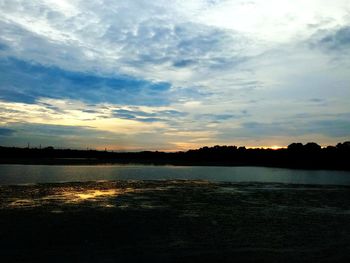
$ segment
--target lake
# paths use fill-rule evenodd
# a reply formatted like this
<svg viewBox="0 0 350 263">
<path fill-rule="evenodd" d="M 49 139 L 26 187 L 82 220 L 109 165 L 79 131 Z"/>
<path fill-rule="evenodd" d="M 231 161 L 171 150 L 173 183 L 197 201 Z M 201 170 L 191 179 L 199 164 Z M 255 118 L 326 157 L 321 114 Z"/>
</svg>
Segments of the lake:
<svg viewBox="0 0 350 263">
<path fill-rule="evenodd" d="M 0 165 L 0 185 L 67 182 L 77 182 L 107 180 L 174 180 L 172 179 L 206 180 L 214 182 L 257 182 L 303 184 L 342 185 L 350 185 L 350 171 L 308 170 L 300 170 L 280 168 L 256 167 L 225 167 L 203 166 L 164 166 L 142 165 L 86 165 L 84 166 L 72 165 Z"/>
</svg>

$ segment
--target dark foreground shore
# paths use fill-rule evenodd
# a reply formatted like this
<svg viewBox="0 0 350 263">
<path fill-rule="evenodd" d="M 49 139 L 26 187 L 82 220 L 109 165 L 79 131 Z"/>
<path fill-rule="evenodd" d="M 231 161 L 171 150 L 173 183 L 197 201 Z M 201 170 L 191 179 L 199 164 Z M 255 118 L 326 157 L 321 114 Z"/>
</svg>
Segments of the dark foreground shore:
<svg viewBox="0 0 350 263">
<path fill-rule="evenodd" d="M 277 184 L 239 184 L 225 183 L 217 184 L 199 181 L 119 181 L 115 182 L 102 182 L 47 184 L 19 186 L 0 186 L 0 262 L 208 262 L 350 262 L 350 187 L 332 186 L 312 186 Z"/>
</svg>

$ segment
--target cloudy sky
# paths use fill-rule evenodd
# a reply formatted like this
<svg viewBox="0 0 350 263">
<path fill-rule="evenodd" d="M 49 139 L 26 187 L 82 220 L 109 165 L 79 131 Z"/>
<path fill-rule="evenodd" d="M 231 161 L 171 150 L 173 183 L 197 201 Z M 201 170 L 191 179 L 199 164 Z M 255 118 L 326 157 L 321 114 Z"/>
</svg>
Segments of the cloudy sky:
<svg viewBox="0 0 350 263">
<path fill-rule="evenodd" d="M 25 146 L 29 141 L 34 147 L 40 144 L 61 147 L 125 150 L 181 150 L 209 145 L 284 146 L 292 142 L 314 141 L 322 145 L 332 144 L 350 139 L 350 0 L 338 0 L 165 0 L 0 0 L 0 145 Z"/>
</svg>

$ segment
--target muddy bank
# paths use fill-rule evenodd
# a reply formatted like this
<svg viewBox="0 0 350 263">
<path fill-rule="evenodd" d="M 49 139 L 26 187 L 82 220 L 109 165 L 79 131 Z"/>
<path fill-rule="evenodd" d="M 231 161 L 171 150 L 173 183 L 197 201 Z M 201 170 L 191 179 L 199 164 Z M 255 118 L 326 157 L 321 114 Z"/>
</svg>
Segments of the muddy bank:
<svg viewBox="0 0 350 263">
<path fill-rule="evenodd" d="M 278 262 L 350 262 L 350 187 L 273 184 L 258 184 L 212 183 L 201 181 L 116 181 L 114 182 L 98 182 L 51 184 L 12 186 L 0 186 L 0 258 L 7 262 L 146 262 L 248 262 L 255 261 Z"/>
</svg>

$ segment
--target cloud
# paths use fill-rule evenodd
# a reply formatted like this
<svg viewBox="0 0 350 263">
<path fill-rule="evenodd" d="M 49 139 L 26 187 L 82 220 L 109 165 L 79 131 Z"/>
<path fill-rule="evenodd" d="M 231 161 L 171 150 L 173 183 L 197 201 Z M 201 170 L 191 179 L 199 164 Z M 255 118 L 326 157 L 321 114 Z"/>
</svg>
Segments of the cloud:
<svg viewBox="0 0 350 263">
<path fill-rule="evenodd" d="M 4 137 L 8 136 L 12 136 L 15 132 L 15 131 L 11 129 L 5 128 L 0 127 L 0 135 L 1 137 L 6 136 Z"/>
<path fill-rule="evenodd" d="M 350 48 L 350 26 L 346 26 L 348 27 L 343 27 L 333 32 L 327 34 L 327 35 L 322 37 L 318 42 L 318 44 L 329 49 L 334 50 L 341 51 L 341 50 Z"/>
<path fill-rule="evenodd" d="M 0 134 L 7 137 L 2 141 L 2 145 L 15 146 L 24 146 L 29 142 L 32 146 L 47 145 L 51 145 L 59 147 L 76 147 L 80 148 L 86 146 L 92 146 L 111 143 L 115 135 L 108 132 L 101 131 L 87 127 L 78 127 L 62 125 L 51 125 L 31 123 L 10 123 L 6 129 L 0 129 Z M 13 136 L 14 132 L 16 136 Z"/>
<path fill-rule="evenodd" d="M 18 1 L 14 3 L 4 2 L 2 7 L 6 16 L 0 21 L 1 37 L 9 48 L 3 56 L 11 56 L 23 61 L 32 61 L 45 66 L 54 66 L 68 71 L 95 72 L 110 75 L 116 74 L 127 75 L 153 82 L 165 82 L 184 89 L 189 86 L 200 86 L 204 93 L 211 89 L 212 83 L 201 83 L 204 75 L 210 75 L 215 86 L 221 78 L 214 77 L 212 72 L 216 70 L 229 70 L 246 61 L 246 51 L 251 45 L 245 36 L 231 30 L 222 29 L 193 21 L 195 10 L 206 8 L 213 5 L 201 0 L 196 4 L 188 4 L 178 1 L 170 4 L 166 1 L 159 1 L 152 3 L 144 1 L 136 1 L 126 4 L 108 1 L 101 1 L 100 5 L 92 2 L 82 2 L 78 4 L 74 2 L 59 1 L 66 4 L 61 6 L 51 1 L 43 1 L 39 4 L 26 1 Z M 20 11 L 26 9 L 26 14 Z"/>
<path fill-rule="evenodd" d="M 1 146 L 16 146 L 23 147 L 30 143 L 31 147 L 39 147 L 40 144 L 43 147 L 51 145 L 57 148 L 80 148 L 78 149 L 94 148 L 103 150 L 106 149 L 136 151 L 145 149 L 164 150 L 173 150 L 175 145 L 169 142 L 169 137 L 159 136 L 159 133 L 150 133 L 145 130 L 136 135 L 123 132 L 118 133 L 114 132 L 103 131 L 89 127 L 80 127 L 65 125 L 52 125 L 36 123 L 12 123 L 7 125 L 10 128 L 0 128 Z M 11 135 L 7 130 L 11 130 L 16 136 Z"/>
<path fill-rule="evenodd" d="M 78 72 L 68 71 L 55 67 L 46 67 L 42 65 L 30 63 L 11 58 L 0 60 L 0 70 L 2 74 L 0 77 L 0 88 L 2 91 L 0 97 L 4 100 L 30 103 L 34 103 L 40 97 L 78 99 L 87 102 L 97 103 L 104 102 L 133 105 L 164 105 L 169 104 L 169 90 L 171 86 L 169 83 L 159 82 L 151 82 L 123 75 L 115 76 L 102 76 L 85 72 Z"/>
<path fill-rule="evenodd" d="M 332 67 L 336 67 L 338 71 L 347 71 L 350 67 L 349 61 L 347 58 L 350 54 L 350 20 L 347 25 L 339 26 L 333 27 L 335 28 L 317 30 L 310 38 L 307 42 L 311 49 L 311 50 L 315 51 L 322 52 L 327 55 L 329 59 L 329 63 Z"/>
<path fill-rule="evenodd" d="M 0 99 L 7 101 L 17 102 L 34 103 L 35 103 L 36 99 L 36 97 L 29 94 L 27 94 L 23 91 L 19 91 L 13 90 L 13 87 L 9 85 L 7 88 L 0 88 L 1 93 L 0 95 Z M 0 78 L 1 80 L 1 76 Z"/>
<path fill-rule="evenodd" d="M 321 135 L 332 138 L 337 137 L 345 137 L 350 136 L 350 121 L 346 119 L 327 119 L 317 120 L 313 119 L 309 120 L 305 120 L 305 117 L 296 122 L 297 121 L 289 122 L 271 122 L 267 123 L 261 122 L 246 122 L 242 123 L 241 127 L 235 129 L 231 129 L 221 135 L 227 138 L 234 138 L 236 137 L 253 139 L 260 138 L 260 139 L 267 138 L 276 137 L 280 136 L 290 138 L 290 139 L 299 137 L 299 136 L 311 134 L 314 135 Z"/>
<path fill-rule="evenodd" d="M 0 124 L 7 127 L 10 123 L 62 125 L 94 129 L 112 133 L 107 136 L 113 146 L 114 140 L 129 144 L 133 149 L 151 146 L 146 140 L 154 141 L 164 149 L 200 143 L 229 142 L 236 138 L 250 138 L 296 136 L 309 136 L 317 130 L 326 138 L 339 138 L 347 134 L 347 121 L 341 114 L 349 111 L 350 91 L 349 87 L 350 65 L 348 60 L 350 23 L 348 11 L 350 7 L 348 0 L 334 0 L 330 5 L 317 0 L 214 1 L 210 0 L 174 1 L 158 0 L 113 1 L 107 0 L 92 1 L 44 0 L 40 1 L 6 0 L 0 2 Z M 67 129 L 63 139 L 75 134 L 75 130 Z M 91 139 L 86 131 L 80 133 L 87 138 L 82 144 Z M 25 141 L 36 134 L 27 133 Z"/>
<path fill-rule="evenodd" d="M 181 60 L 174 61 L 173 64 L 174 67 L 180 67 L 178 68 L 190 66 L 195 64 L 196 62 L 195 60 L 187 59 L 179 59 Z"/>
<path fill-rule="evenodd" d="M 7 49 L 8 47 L 8 46 L 2 43 L 0 43 L 0 51 L 3 51 Z"/>
<path fill-rule="evenodd" d="M 180 117 L 186 116 L 186 114 L 187 113 L 174 110 L 162 110 L 153 112 L 149 112 L 138 110 L 117 109 L 112 111 L 113 112 L 112 116 L 115 117 L 125 119 L 133 120 L 143 122 L 166 122 L 170 123 L 172 122 Z"/>
<path fill-rule="evenodd" d="M 216 122 L 227 121 L 234 119 L 237 119 L 242 117 L 246 114 L 244 112 L 243 114 L 241 113 L 237 114 L 237 115 L 229 113 L 217 114 L 213 114 L 207 113 L 209 114 L 200 114 L 196 115 L 196 118 L 203 120 Z"/>
</svg>

